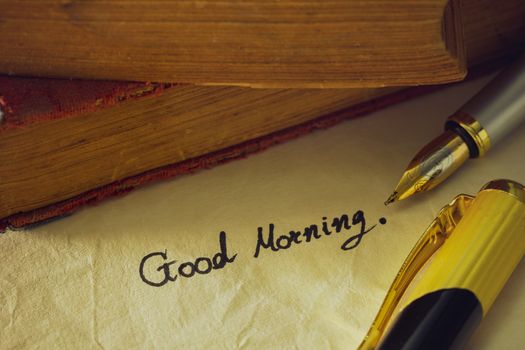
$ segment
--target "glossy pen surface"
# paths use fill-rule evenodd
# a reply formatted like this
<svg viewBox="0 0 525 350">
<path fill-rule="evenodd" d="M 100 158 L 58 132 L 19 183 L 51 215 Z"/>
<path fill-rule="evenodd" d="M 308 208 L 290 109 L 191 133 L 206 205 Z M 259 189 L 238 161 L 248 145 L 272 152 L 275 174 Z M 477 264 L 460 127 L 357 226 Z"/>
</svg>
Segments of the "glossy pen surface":
<svg viewBox="0 0 525 350">
<path fill-rule="evenodd" d="M 454 349 L 460 347 L 490 309 L 496 298 L 525 253 L 525 187 L 517 182 L 506 180 L 494 180 L 483 187 L 475 197 L 460 195 L 442 209 L 407 257 L 390 288 L 374 322 L 359 350 L 382 349 Z"/>
</svg>

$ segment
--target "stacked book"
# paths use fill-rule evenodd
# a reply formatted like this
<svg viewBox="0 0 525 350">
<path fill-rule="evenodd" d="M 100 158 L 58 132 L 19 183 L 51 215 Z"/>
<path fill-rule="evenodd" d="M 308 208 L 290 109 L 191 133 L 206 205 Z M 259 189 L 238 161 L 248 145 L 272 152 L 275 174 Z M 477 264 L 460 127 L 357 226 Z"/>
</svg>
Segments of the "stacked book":
<svg viewBox="0 0 525 350">
<path fill-rule="evenodd" d="M 141 185 L 206 168 L 252 153 L 313 130 L 368 113 L 398 101 L 436 89 L 438 85 L 463 80 L 465 76 L 496 69 L 519 52 L 525 43 L 525 3 L 521 0 L 498 2 L 486 0 L 307 1 L 230 0 L 220 1 L 76 1 L 45 0 L 4 4 L 0 18 L 2 34 L 0 65 L 0 231 L 30 225 L 71 213 L 84 205 L 126 193 Z"/>
</svg>

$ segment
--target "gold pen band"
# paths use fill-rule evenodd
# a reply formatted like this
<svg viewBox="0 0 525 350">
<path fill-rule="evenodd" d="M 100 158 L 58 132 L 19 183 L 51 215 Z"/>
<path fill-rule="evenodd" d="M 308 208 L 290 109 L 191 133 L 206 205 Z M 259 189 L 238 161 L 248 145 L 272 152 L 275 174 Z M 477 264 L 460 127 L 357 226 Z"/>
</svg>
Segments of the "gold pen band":
<svg viewBox="0 0 525 350">
<path fill-rule="evenodd" d="M 481 190 L 495 190 L 502 191 L 511 195 L 515 197 L 523 203 L 525 203 L 525 190 L 524 186 L 519 183 L 509 180 L 494 180 L 485 185 Z M 525 231 L 523 234 L 523 239 L 525 239 Z"/>
<path fill-rule="evenodd" d="M 458 111 L 447 118 L 447 127 L 452 123 L 454 123 L 466 132 L 474 142 L 477 148 L 479 156 L 482 156 L 490 149 L 491 145 L 490 139 L 488 133 L 478 121 L 468 113 L 462 111 Z"/>
</svg>

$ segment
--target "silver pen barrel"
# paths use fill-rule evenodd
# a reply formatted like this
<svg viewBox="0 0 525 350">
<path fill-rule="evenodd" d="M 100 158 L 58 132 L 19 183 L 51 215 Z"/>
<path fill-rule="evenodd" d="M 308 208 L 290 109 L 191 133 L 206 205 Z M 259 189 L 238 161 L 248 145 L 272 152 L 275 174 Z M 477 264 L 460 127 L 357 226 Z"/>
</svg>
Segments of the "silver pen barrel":
<svg viewBox="0 0 525 350">
<path fill-rule="evenodd" d="M 479 155 L 483 155 L 489 148 L 503 139 L 513 130 L 525 121 L 525 54 L 512 64 L 491 81 L 479 92 L 459 109 L 456 113 L 449 118 L 448 127 L 455 122 L 465 129 L 474 140 L 479 148 Z"/>
</svg>

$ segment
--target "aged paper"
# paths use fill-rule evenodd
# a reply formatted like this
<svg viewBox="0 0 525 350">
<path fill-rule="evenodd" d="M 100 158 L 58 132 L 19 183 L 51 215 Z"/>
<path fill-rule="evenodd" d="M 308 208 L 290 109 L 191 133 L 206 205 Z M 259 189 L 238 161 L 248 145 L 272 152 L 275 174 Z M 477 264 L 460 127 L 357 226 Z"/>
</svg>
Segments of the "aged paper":
<svg viewBox="0 0 525 350">
<path fill-rule="evenodd" d="M 525 148 L 525 128 L 518 129 L 511 138 L 493 149 L 485 158 L 472 161 L 440 188 L 390 207 L 383 205 L 409 160 L 422 145 L 441 131 L 444 119 L 486 82 L 487 78 L 446 89 L 281 145 L 243 160 L 144 188 L 125 197 L 83 210 L 69 217 L 24 231 L 6 233 L 0 237 L 0 306 L 0 348 L 5 349 L 25 348 L 140 349 L 291 349 L 350 349 L 359 344 L 371 323 L 389 286 L 406 255 L 440 208 L 459 193 L 475 194 L 488 180 L 506 177 L 525 184 L 525 165 L 522 152 Z M 522 326 L 524 321 L 525 264 L 521 263 L 485 322 L 469 344 L 473 348 L 512 348 L 525 342 Z M 268 242 L 271 229 L 274 243 Z"/>
</svg>

